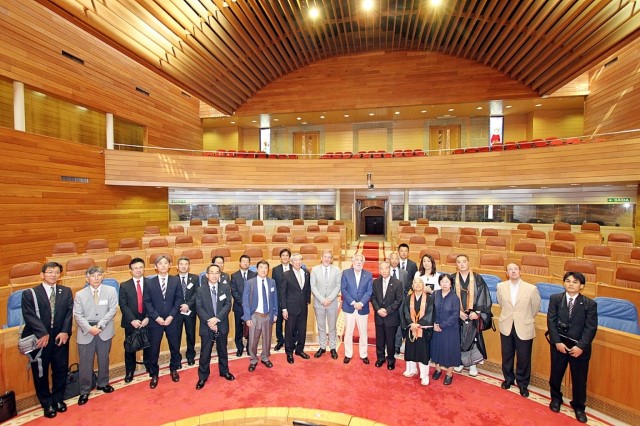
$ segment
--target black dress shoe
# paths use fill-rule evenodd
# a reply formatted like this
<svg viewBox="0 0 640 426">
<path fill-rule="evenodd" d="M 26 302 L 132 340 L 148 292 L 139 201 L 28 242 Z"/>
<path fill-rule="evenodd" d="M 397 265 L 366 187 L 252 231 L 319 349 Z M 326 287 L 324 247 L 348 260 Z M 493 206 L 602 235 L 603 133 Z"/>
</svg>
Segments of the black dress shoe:
<svg viewBox="0 0 640 426">
<path fill-rule="evenodd" d="M 501 384 L 501 388 L 506 390 L 511 388 L 510 387 L 513 385 L 513 382 L 507 381 L 503 381 Z"/>
<path fill-rule="evenodd" d="M 276 344 L 274 348 L 275 351 L 279 351 L 284 345 L 284 343 L 280 343 L 280 342 Z"/>
<path fill-rule="evenodd" d="M 58 402 L 57 404 L 56 402 L 55 408 L 57 412 L 66 412 L 67 410 L 67 405 L 63 402 Z"/>
<path fill-rule="evenodd" d="M 375 367 L 379 368 L 386 362 L 383 360 L 377 360 L 375 363 Z"/>
<path fill-rule="evenodd" d="M 243 353 L 243 351 L 244 350 L 241 349 L 237 350 L 236 355 L 236 357 L 241 357 Z"/>
<path fill-rule="evenodd" d="M 432 379 L 435 380 L 439 380 L 440 376 L 441 378 L 442 370 L 436 370 L 432 375 Z"/>
<path fill-rule="evenodd" d="M 81 394 L 78 400 L 78 405 L 83 405 L 87 403 L 89 399 L 89 395 L 87 394 Z"/>
<path fill-rule="evenodd" d="M 45 408 L 44 409 L 44 416 L 47 418 L 52 418 L 56 417 L 57 413 L 56 409 L 52 406 L 50 406 Z"/>
<path fill-rule="evenodd" d="M 195 361 L 194 359 L 190 359 L 188 361 L 187 360 L 188 366 L 192 366 L 195 365 Z"/>
<path fill-rule="evenodd" d="M 250 364 L 248 368 L 248 371 L 251 372 L 255 371 L 257 364 Z"/>
<path fill-rule="evenodd" d="M 388 371 L 389 369 L 390 371 L 395 369 L 395 363 L 388 363 L 387 367 Z"/>
<path fill-rule="evenodd" d="M 367 365 L 371 364 L 370 363 L 369 359 L 367 358 L 369 357 L 365 357 L 363 358 L 362 359 L 363 363 Z"/>
<path fill-rule="evenodd" d="M 157 387 L 158 383 L 158 376 L 152 376 L 150 381 L 149 385 L 151 389 L 155 389 Z"/>
<path fill-rule="evenodd" d="M 261 361 L 263 365 L 264 365 L 268 368 L 272 368 L 273 366 L 272 362 L 268 360 L 266 361 Z"/>
<path fill-rule="evenodd" d="M 304 359 L 310 359 L 310 356 L 304 352 L 295 352 L 295 355 L 300 357 Z"/>
<path fill-rule="evenodd" d="M 126 372 L 126 374 L 124 380 L 125 383 L 131 383 L 134 377 L 134 372 L 132 371 L 128 371 L 130 372 Z"/>
<path fill-rule="evenodd" d="M 180 378 L 179 374 L 178 374 L 177 370 L 172 370 L 170 374 L 173 382 L 179 382 Z"/>
<path fill-rule="evenodd" d="M 225 379 L 229 381 L 233 381 L 235 380 L 235 376 L 229 372 L 225 373 L 220 375 L 220 376 L 225 378 Z"/>
<path fill-rule="evenodd" d="M 443 382 L 444 385 L 451 385 L 453 378 L 453 376 L 446 375 Z"/>
<path fill-rule="evenodd" d="M 291 364 L 295 363 L 294 362 L 294 359 L 292 354 L 287 354 L 287 362 Z"/>
<path fill-rule="evenodd" d="M 111 385 L 107 384 L 106 386 L 102 387 L 97 387 L 96 389 L 105 393 L 111 393 L 115 390 Z"/>
<path fill-rule="evenodd" d="M 556 413 L 557 413 L 560 411 L 561 407 L 561 402 L 556 400 L 552 400 L 549 405 L 550 410 Z"/>
<path fill-rule="evenodd" d="M 526 398 L 529 397 L 529 392 L 527 388 L 525 387 L 520 387 L 520 395 Z"/>
<path fill-rule="evenodd" d="M 320 348 L 314 355 L 315 358 L 319 358 L 327 351 L 324 349 Z"/>
<path fill-rule="evenodd" d="M 330 351 L 332 359 L 338 359 L 338 354 L 336 350 L 335 349 L 331 349 L 331 351 Z"/>
<path fill-rule="evenodd" d="M 198 381 L 195 388 L 198 390 L 202 389 L 205 385 L 206 380 L 198 380 Z"/>
<path fill-rule="evenodd" d="M 350 362 L 351 358 L 349 357 L 344 357 L 343 363 L 346 364 L 348 364 Z"/>
<path fill-rule="evenodd" d="M 574 410 L 575 414 L 576 420 L 582 423 L 587 423 L 588 420 L 584 410 Z"/>
<path fill-rule="evenodd" d="M 398 355 L 401 353 L 401 348 L 397 347 L 395 349 L 395 354 Z"/>
</svg>

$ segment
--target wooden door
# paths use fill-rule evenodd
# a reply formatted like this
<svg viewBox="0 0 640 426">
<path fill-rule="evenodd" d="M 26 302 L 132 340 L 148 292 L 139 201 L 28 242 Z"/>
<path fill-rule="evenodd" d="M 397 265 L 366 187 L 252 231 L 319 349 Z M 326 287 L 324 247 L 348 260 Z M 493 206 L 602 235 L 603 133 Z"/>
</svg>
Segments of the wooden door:
<svg viewBox="0 0 640 426">
<path fill-rule="evenodd" d="M 453 125 L 449 126 L 430 126 L 429 151 L 429 155 L 445 155 L 450 153 L 451 151 L 460 147 L 460 135 L 461 133 L 459 125 Z"/>
<path fill-rule="evenodd" d="M 316 157 L 319 153 L 319 132 L 294 132 L 293 139 L 293 153 L 301 155 L 307 158 L 312 158 Z"/>
</svg>

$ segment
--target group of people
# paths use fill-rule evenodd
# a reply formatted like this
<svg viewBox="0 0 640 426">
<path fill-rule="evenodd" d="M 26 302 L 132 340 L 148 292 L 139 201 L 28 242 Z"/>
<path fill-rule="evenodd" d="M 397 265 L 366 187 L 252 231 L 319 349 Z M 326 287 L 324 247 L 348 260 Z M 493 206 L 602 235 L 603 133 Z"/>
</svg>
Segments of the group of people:
<svg viewBox="0 0 640 426">
<path fill-rule="evenodd" d="M 49 262 L 42 266 L 42 285 L 22 294 L 22 309 L 25 325 L 23 336 L 34 334 L 37 338 L 38 355 L 30 354 L 36 393 L 47 418 L 67 410 L 63 397 L 68 373 L 69 342 L 73 317 L 77 322 L 80 390 L 79 405 L 87 404 L 92 386 L 94 357 L 98 362 L 97 390 L 107 393 L 115 391 L 109 383 L 109 354 L 115 330 L 113 321 L 119 304 L 126 338 L 145 329 L 150 345 L 143 350 L 143 364 L 151 379 L 148 386 L 153 389 L 158 386 L 160 345 L 165 334 L 170 352 L 169 370 L 172 381 L 180 381 L 182 332 L 186 335 L 186 363 L 195 366 L 196 315 L 199 319 L 200 351 L 196 389 L 201 390 L 209 379 L 211 355 L 215 343 L 220 377 L 230 381 L 236 380 L 229 370 L 227 345 L 230 312 L 234 315 L 236 356 L 249 355 L 249 372 L 255 371 L 259 362 L 267 368 L 273 367 L 270 357 L 273 324 L 276 329 L 275 351 L 285 348 L 287 362 L 293 364 L 296 356 L 305 359 L 311 358 L 305 351 L 308 306 L 313 296 L 320 347 L 313 357 L 320 358 L 328 351 L 332 359 L 337 359 L 337 321 L 340 308 L 345 318 L 343 363 L 348 364 L 353 357 L 353 334 L 357 326 L 359 334 L 359 358 L 369 365 L 367 326 L 370 309 L 374 314 L 376 349 L 375 367 L 393 370 L 404 340 L 405 377 L 418 376 L 424 386 L 443 376 L 444 385 L 452 384 L 453 374 L 467 368 L 471 377 L 478 374 L 477 365 L 488 358 L 482 332 L 492 327 L 491 300 L 489 290 L 481 275 L 471 271 L 468 256 L 458 254 L 455 274 L 437 273 L 435 260 L 428 254 L 423 256 L 419 266 L 408 258 L 409 247 L 404 243 L 379 264 L 379 275 L 374 281 L 372 273 L 364 269 L 365 257 L 360 253 L 353 255 L 351 267 L 342 271 L 333 264 L 333 254 L 329 249 L 322 252 L 321 262 L 309 271 L 304 267 L 302 256 L 285 248 L 280 253 L 280 263 L 269 276 L 269 262 L 259 261 L 251 271 L 249 256 L 241 256 L 238 270 L 229 276 L 224 270 L 224 257 L 213 257 L 203 277 L 190 273 L 190 260 L 184 256 L 178 259 L 176 276 L 169 275 L 171 260 L 163 255 L 155 260 L 156 276 L 144 277 L 145 263 L 142 258 L 132 258 L 129 267 L 132 278 L 120 284 L 120 291 L 103 283 L 103 270 L 95 265 L 86 271 L 88 286 L 77 292 L 74 301 L 70 288 L 57 284 L 63 269 L 59 263 Z M 579 421 L 585 422 L 586 384 L 591 347 L 597 328 L 597 307 L 594 301 L 580 294 L 586 282 L 581 273 L 568 272 L 564 277 L 565 292 L 551 297 L 547 319 L 551 358 L 551 411 L 559 412 L 562 401 L 561 384 L 567 365 L 571 367 L 573 390 L 572 406 Z M 498 320 L 502 352 L 503 390 L 517 384 L 522 396 L 527 397 L 531 371 L 531 353 L 540 298 L 536 287 L 521 280 L 518 264 L 508 264 L 508 279 L 497 286 L 497 299 L 502 311 Z M 136 367 L 136 353 L 125 351 L 125 383 L 132 382 Z M 434 364 L 435 370 L 430 375 L 430 363 Z M 52 382 L 49 386 L 49 368 Z"/>
</svg>

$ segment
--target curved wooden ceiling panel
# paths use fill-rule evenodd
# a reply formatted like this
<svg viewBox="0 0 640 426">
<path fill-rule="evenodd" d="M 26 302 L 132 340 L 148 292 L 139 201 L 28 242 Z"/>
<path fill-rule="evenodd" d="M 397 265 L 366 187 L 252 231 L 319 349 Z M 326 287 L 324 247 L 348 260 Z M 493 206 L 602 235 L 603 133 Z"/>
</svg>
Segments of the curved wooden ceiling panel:
<svg viewBox="0 0 640 426">
<path fill-rule="evenodd" d="M 160 71 L 206 102 L 225 113 L 233 113 L 263 87 L 300 68 L 331 57 L 378 51 L 412 51 L 441 53 L 475 61 L 500 72 L 540 95 L 552 93 L 637 36 L 640 28 L 640 10 L 634 0 L 539 0 L 525 1 L 503 0 L 443 0 L 441 7 L 433 8 L 428 0 L 378 0 L 371 11 L 363 11 L 362 0 L 138 0 L 38 0 L 43 4 L 125 51 L 143 63 Z M 310 5 L 318 5 L 319 17 L 313 21 L 308 15 Z"/>
</svg>

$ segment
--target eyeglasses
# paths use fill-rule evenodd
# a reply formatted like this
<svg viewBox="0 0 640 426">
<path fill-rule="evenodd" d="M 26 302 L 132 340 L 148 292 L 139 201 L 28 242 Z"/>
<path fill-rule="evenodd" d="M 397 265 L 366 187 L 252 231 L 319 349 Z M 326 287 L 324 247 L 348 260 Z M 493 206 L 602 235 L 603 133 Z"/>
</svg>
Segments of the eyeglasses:
<svg viewBox="0 0 640 426">
<path fill-rule="evenodd" d="M 89 278 L 94 279 L 98 279 L 103 277 L 103 274 L 99 273 L 94 273 L 96 274 L 88 275 Z"/>
<path fill-rule="evenodd" d="M 220 275 L 220 272 L 208 272 L 209 275 Z"/>
</svg>

